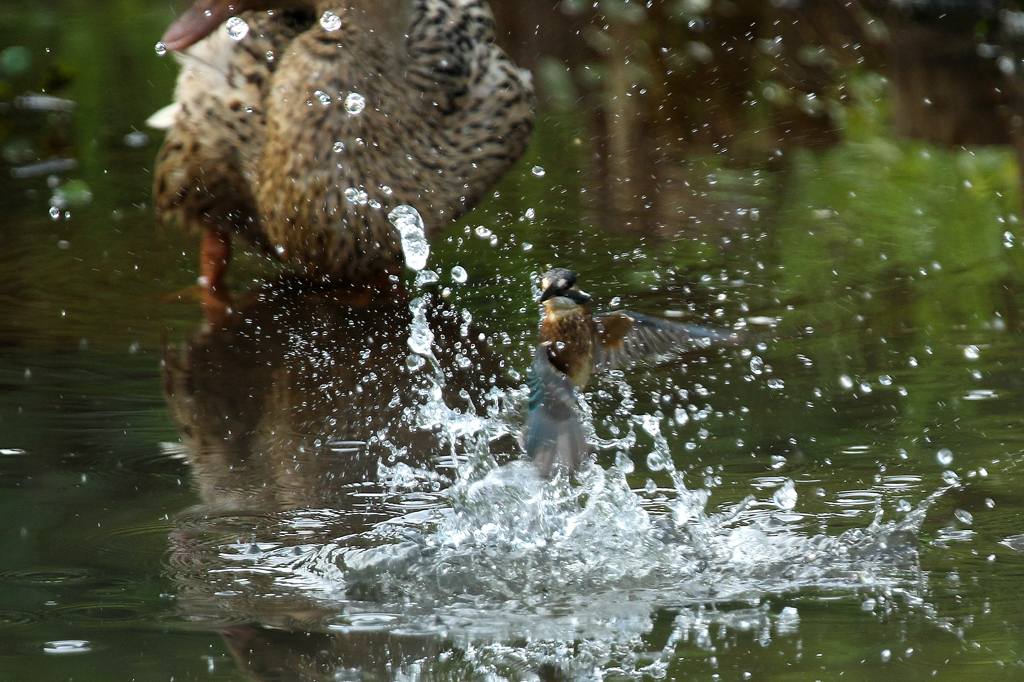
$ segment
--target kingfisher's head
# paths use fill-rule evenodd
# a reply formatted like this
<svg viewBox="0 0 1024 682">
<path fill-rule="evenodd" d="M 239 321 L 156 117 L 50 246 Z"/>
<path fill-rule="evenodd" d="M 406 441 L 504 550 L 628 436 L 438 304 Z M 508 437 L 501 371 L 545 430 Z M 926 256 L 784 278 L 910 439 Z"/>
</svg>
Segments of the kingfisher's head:
<svg viewBox="0 0 1024 682">
<path fill-rule="evenodd" d="M 555 268 L 544 274 L 541 279 L 541 285 L 542 293 L 539 301 L 544 304 L 547 311 L 575 309 L 588 303 L 591 299 L 590 295 L 578 288 L 576 284 L 577 280 L 577 273 L 564 268 Z"/>
</svg>

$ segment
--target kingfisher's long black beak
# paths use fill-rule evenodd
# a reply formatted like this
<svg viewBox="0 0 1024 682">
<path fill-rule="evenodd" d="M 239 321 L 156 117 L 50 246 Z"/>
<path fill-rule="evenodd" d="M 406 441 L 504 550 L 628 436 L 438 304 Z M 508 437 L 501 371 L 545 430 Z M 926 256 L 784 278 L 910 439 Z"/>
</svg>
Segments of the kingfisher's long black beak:
<svg viewBox="0 0 1024 682">
<path fill-rule="evenodd" d="M 558 296 L 568 298 L 578 304 L 583 304 L 588 303 L 591 299 L 590 295 L 574 286 L 567 289 L 553 284 L 545 289 L 540 298 L 541 303 Z"/>
</svg>

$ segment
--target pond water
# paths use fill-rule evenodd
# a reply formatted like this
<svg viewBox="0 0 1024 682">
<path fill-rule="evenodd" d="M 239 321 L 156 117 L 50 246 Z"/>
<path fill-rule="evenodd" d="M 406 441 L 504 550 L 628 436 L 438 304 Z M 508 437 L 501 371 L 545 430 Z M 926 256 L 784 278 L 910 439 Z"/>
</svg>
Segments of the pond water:
<svg viewBox="0 0 1024 682">
<path fill-rule="evenodd" d="M 875 43 L 847 41 L 848 19 L 776 7 L 786 20 L 757 9 L 754 24 L 717 4 L 662 28 L 635 3 L 596 21 L 573 2 L 552 14 L 547 2 L 498 9 L 509 50 L 537 73 L 541 109 L 532 147 L 483 205 L 433 239 L 429 263 L 439 280 L 372 303 L 345 292 L 306 289 L 252 255 L 231 266 L 238 311 L 227 326 L 210 325 L 183 289 L 195 281 L 196 242 L 182 231 L 155 225 L 149 186 L 160 135 L 145 128 L 146 117 L 169 101 L 176 67 L 152 51 L 172 12 L 137 0 L 108 7 L 66 0 L 0 13 L 0 146 L 4 175 L 0 294 L 0 629 L 0 679 L 571 679 L 649 677 L 717 679 L 1014 678 L 1024 676 L 1024 615 L 1016 592 L 1024 575 L 1024 340 L 1020 175 L 1012 135 L 993 132 L 993 110 L 1011 121 L 1016 80 L 1006 50 L 971 33 L 962 61 L 909 65 L 880 41 L 882 18 L 854 17 Z M 598 378 L 585 394 L 596 463 L 572 481 L 542 482 L 519 460 L 526 376 L 537 331 L 536 275 L 554 264 L 574 268 L 599 306 L 744 329 L 744 342 Z M 886 33 L 953 50 L 963 36 L 928 16 L 887 20 Z M 794 55 L 800 82 L 777 66 Z M 747 44 L 760 55 L 729 58 Z"/>
</svg>

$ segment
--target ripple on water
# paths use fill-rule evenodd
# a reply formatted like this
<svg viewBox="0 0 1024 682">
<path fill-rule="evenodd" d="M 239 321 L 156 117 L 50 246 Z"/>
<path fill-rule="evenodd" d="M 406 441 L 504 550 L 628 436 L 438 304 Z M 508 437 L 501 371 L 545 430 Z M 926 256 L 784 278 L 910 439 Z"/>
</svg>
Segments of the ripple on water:
<svg viewBox="0 0 1024 682">
<path fill-rule="evenodd" d="M 90 569 L 84 568 L 62 567 L 40 568 L 19 569 L 0 572 L 0 583 L 38 586 L 61 585 L 78 585 L 101 579 L 98 573 Z"/>
<path fill-rule="evenodd" d="M 105 554 L 114 554 L 119 556 L 138 555 L 143 547 L 151 548 L 151 552 L 158 552 L 162 555 L 165 549 L 163 540 L 173 527 L 169 522 L 155 522 L 111 529 L 104 529 L 100 532 L 91 533 L 87 535 L 89 546 Z"/>
<path fill-rule="evenodd" d="M 30 612 L 7 609 L 2 609 L 0 612 L 0 628 L 26 625 L 41 620 L 41 615 Z"/>
<path fill-rule="evenodd" d="M 350 616 L 346 616 L 328 624 L 328 630 L 346 633 L 357 632 L 370 632 L 391 630 L 399 621 L 401 617 L 399 614 L 379 613 L 358 613 Z"/>
<path fill-rule="evenodd" d="M 53 608 L 48 615 L 70 623 L 141 623 L 146 622 L 150 619 L 153 608 L 152 604 L 139 600 L 126 600 L 122 599 L 117 601 L 108 601 L 63 605 Z"/>
<path fill-rule="evenodd" d="M 85 640 L 55 640 L 44 643 L 42 648 L 45 654 L 61 655 L 85 653 L 92 651 L 92 646 L 90 642 Z"/>
</svg>

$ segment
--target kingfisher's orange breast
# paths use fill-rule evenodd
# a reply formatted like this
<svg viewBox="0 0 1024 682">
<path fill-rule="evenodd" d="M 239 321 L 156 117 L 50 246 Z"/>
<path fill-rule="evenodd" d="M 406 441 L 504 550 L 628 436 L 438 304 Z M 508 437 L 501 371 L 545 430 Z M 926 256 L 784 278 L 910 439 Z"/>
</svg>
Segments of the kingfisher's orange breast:
<svg viewBox="0 0 1024 682">
<path fill-rule="evenodd" d="M 552 364 L 568 376 L 577 387 L 584 387 L 589 380 L 593 365 L 594 347 L 593 321 L 588 312 L 581 308 L 573 311 L 561 311 L 548 308 L 540 326 L 540 340 L 548 345 Z"/>
</svg>

